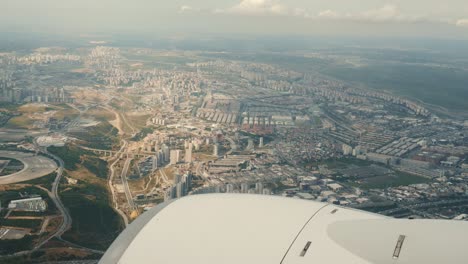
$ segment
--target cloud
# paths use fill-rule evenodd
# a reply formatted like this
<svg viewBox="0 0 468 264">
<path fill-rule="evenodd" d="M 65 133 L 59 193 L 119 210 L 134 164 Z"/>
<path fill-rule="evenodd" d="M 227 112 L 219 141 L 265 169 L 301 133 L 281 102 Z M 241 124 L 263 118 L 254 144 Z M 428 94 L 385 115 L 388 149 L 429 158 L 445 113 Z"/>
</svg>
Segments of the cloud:
<svg viewBox="0 0 468 264">
<path fill-rule="evenodd" d="M 410 19 L 406 16 L 401 14 L 401 13 L 397 7 L 392 5 L 386 5 L 381 8 L 367 11 L 357 16 L 357 18 L 364 19 L 362 20 L 377 21 L 394 21 L 392 20 L 398 21 Z"/>
<path fill-rule="evenodd" d="M 342 13 L 329 9 L 321 11 L 316 15 L 310 15 L 306 9 L 300 8 L 295 8 L 285 5 L 279 0 L 241 0 L 239 3 L 229 8 L 215 10 L 214 13 L 224 13 L 240 15 L 265 15 L 288 16 L 316 19 L 347 20 L 366 22 L 412 22 L 425 21 L 425 18 L 421 16 L 412 16 L 403 14 L 396 5 L 386 5 L 380 8 L 354 13 Z"/>
<path fill-rule="evenodd" d="M 186 5 L 184 5 L 179 8 L 179 13 L 183 13 L 198 12 L 201 10 L 197 8 L 193 8 L 192 6 Z"/>
<path fill-rule="evenodd" d="M 330 10 L 325 10 L 318 13 L 317 18 L 323 19 L 346 20 L 356 21 L 363 22 L 416 22 L 427 21 L 428 19 L 422 16 L 408 15 L 402 13 L 396 6 L 392 5 L 386 5 L 382 7 L 358 13 L 340 13 L 336 11 Z"/>
<path fill-rule="evenodd" d="M 468 19 L 460 19 L 456 21 L 455 25 L 461 27 L 468 27 Z"/>
<path fill-rule="evenodd" d="M 227 10 L 235 13 L 246 14 L 283 14 L 287 12 L 287 7 L 274 0 L 242 0 L 240 3 Z"/>
<path fill-rule="evenodd" d="M 293 7 L 284 4 L 285 0 L 239 0 L 239 2 L 233 6 L 225 8 L 211 9 L 200 9 L 185 5 L 180 8 L 180 13 L 199 12 L 203 12 L 215 14 L 222 14 L 256 16 L 287 16 L 317 20 L 329 20 L 358 22 L 369 23 L 434 23 L 454 25 L 461 27 L 468 27 L 468 18 L 458 20 L 422 15 L 409 14 L 402 12 L 398 6 L 390 4 L 385 5 L 379 8 L 372 9 L 359 12 L 341 12 L 330 9 L 326 9 L 312 15 L 309 11 L 303 8 Z"/>
<path fill-rule="evenodd" d="M 340 14 L 332 10 L 326 10 L 319 12 L 318 16 L 319 18 L 332 19 L 337 19 L 343 16 L 340 15 Z"/>
<path fill-rule="evenodd" d="M 285 16 L 295 16 L 304 17 L 308 16 L 306 10 L 301 8 L 293 8 L 281 3 L 279 0 L 241 0 L 238 4 L 226 9 L 216 9 L 213 13 L 224 13 L 242 15 L 262 15 Z"/>
</svg>

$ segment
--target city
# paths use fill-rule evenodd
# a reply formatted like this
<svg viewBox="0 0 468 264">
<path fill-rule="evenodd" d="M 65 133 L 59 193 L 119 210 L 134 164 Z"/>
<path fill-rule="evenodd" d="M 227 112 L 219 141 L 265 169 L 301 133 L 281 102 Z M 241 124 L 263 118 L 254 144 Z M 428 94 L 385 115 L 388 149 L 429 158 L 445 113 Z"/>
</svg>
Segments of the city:
<svg viewBox="0 0 468 264">
<path fill-rule="evenodd" d="M 244 0 L 231 7 L 180 6 L 157 10 L 159 5 L 105 3 L 85 4 L 80 8 L 48 0 L 50 4 L 27 8 L 20 3 L 7 5 L 18 14 L 24 14 L 24 25 L 34 26 L 39 15 L 50 12 L 33 33 L 11 15 L 3 14 L 6 25 L 0 28 L 0 263 L 98 263 L 117 237 L 152 210 L 187 197 L 207 197 L 202 194 L 225 194 L 243 197 L 271 197 L 326 204 L 333 214 L 340 208 L 354 212 L 359 210 L 388 219 L 421 219 L 463 223 L 468 220 L 468 55 L 466 36 L 467 20 L 454 15 L 441 16 L 436 19 L 400 14 L 400 10 L 389 5 L 360 12 L 325 9 L 313 13 L 273 0 Z M 398 258 L 405 237 L 401 233 L 395 249 Z M 75 10 L 86 10 L 95 15 L 87 17 Z M 239 233 L 226 224 L 224 228 L 231 234 Z M 441 35 L 435 41 L 432 25 Z M 303 254 L 314 242 L 309 240 Z M 231 26 L 231 18 L 240 24 Z"/>
<path fill-rule="evenodd" d="M 171 62 L 186 55 L 175 52 L 168 54 L 146 49 L 125 49 L 102 46 L 74 51 L 42 48 L 28 55 L 2 54 L 1 98 L 3 107 L 2 149 L 2 173 L 9 176 L 0 178 L 2 184 L 2 239 L 34 237 L 29 244 L 36 248 L 51 242 L 71 245 L 88 254 L 98 254 L 113 237 L 104 228 L 101 239 L 74 226 L 84 220 L 80 214 L 103 213 L 117 230 L 125 227 L 145 211 L 162 202 L 188 195 L 208 193 L 243 193 L 282 196 L 326 202 L 401 218 L 466 219 L 468 197 L 467 122 L 440 116 L 417 102 L 386 93 L 350 87 L 346 83 L 315 73 L 303 73 L 269 64 L 206 58 L 202 53 L 194 53 L 186 60 L 203 62 Z M 85 213 L 78 204 L 107 203 Z M 11 165 L 15 160 L 32 170 L 27 177 L 20 176 L 24 168 Z M 31 199 L 40 199 L 40 205 L 20 205 Z M 152 58 L 163 66 L 154 67 Z M 17 202 L 8 197 L 22 198 Z"/>
</svg>

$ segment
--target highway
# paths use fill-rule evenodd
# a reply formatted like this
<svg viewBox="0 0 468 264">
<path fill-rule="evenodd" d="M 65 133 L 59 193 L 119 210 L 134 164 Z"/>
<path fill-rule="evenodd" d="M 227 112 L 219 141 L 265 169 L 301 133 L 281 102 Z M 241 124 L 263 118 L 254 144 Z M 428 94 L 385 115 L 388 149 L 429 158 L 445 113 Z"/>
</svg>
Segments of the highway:
<svg viewBox="0 0 468 264">
<path fill-rule="evenodd" d="M 76 245 L 65 240 L 63 240 L 61 236 L 72 226 L 72 220 L 71 216 L 69 212 L 64 205 L 60 198 L 59 192 L 59 188 L 60 182 L 63 176 L 64 168 L 64 161 L 59 157 L 49 152 L 46 147 L 42 148 L 37 144 L 37 136 L 33 142 L 37 150 L 38 150 L 47 156 L 56 161 L 58 167 L 56 171 L 57 175 L 53 182 L 51 191 L 41 188 L 46 191 L 60 213 L 63 219 L 59 226 L 50 236 L 43 240 L 35 246 L 32 250 L 19 252 L 15 254 L 16 256 L 28 254 L 37 250 L 43 246 L 53 238 L 56 237 L 56 238 L 72 245 L 75 247 L 83 249 L 92 252 L 101 254 L 105 252 Z M 80 117 L 83 112 L 87 110 L 80 112 Z M 67 127 L 62 130 L 64 133 Z"/>
<path fill-rule="evenodd" d="M 28 153 L 16 151 L 0 151 L 0 157 L 4 157 L 16 159 L 20 161 L 24 164 L 24 168 L 20 171 L 9 175 L 0 177 L 0 185 L 17 183 L 34 179 L 42 177 L 54 172 L 57 168 L 56 162 L 44 156 L 36 155 L 33 153 Z"/>
<path fill-rule="evenodd" d="M 62 216 L 63 220 L 58 229 L 47 238 L 35 246 L 33 250 L 34 251 L 40 248 L 54 237 L 61 239 L 61 236 L 71 227 L 72 223 L 72 219 L 68 211 L 63 204 L 59 196 L 59 184 L 62 177 L 63 176 L 64 164 L 63 160 L 59 157 L 47 151 L 47 149 L 44 149 L 43 152 L 50 157 L 55 160 L 59 164 L 59 168 L 57 170 L 57 175 L 52 185 L 52 191 L 47 191 L 50 197 L 59 211 Z"/>
<path fill-rule="evenodd" d="M 158 171 L 160 171 L 163 181 L 168 183 L 170 182 L 164 170 L 165 169 L 161 169 Z"/>
<path fill-rule="evenodd" d="M 70 214 L 61 200 L 59 194 L 59 187 L 64 171 L 64 163 L 61 158 L 47 151 L 47 148 L 43 148 L 39 147 L 35 138 L 34 144 L 38 150 L 50 158 L 56 161 L 58 167 L 56 170 L 57 175 L 53 182 L 51 191 L 44 189 L 43 190 L 47 192 L 49 196 L 59 211 L 63 220 L 58 228 L 46 238 L 39 243 L 31 250 L 19 252 L 13 255 L 17 256 L 31 253 L 39 249 L 47 243 L 53 238 L 56 238 L 74 247 L 86 250 L 94 253 L 103 254 L 104 252 L 88 248 L 66 241 L 61 236 L 72 227 L 72 219 Z M 128 218 L 118 207 L 116 199 L 115 191 L 113 187 L 112 182 L 115 176 L 115 166 L 124 155 L 128 144 L 127 140 L 122 140 L 123 144 L 119 151 L 115 153 L 115 161 L 110 165 L 111 174 L 109 180 L 109 184 L 113 199 L 115 210 L 120 214 L 124 221 L 126 226 L 128 225 Z M 123 184 L 125 188 L 125 192 L 129 205 L 133 211 L 137 208 L 133 201 L 126 176 L 128 172 L 132 159 L 130 158 L 126 160 L 121 176 Z M 124 121 L 128 127 L 135 131 L 135 130 L 125 119 Z M 67 126 L 60 131 L 64 134 L 69 126 Z M 84 111 L 80 111 L 80 116 L 89 109 L 87 107 Z"/>
<path fill-rule="evenodd" d="M 45 239 L 39 243 L 31 250 L 14 253 L 15 256 L 24 255 L 31 253 L 37 250 L 43 246 L 53 238 L 55 237 L 62 240 L 61 236 L 70 228 L 72 223 L 72 219 L 68 211 L 65 207 L 60 198 L 59 193 L 59 184 L 61 179 L 63 175 L 64 168 L 64 164 L 63 160 L 59 157 L 49 152 L 48 152 L 46 148 L 43 149 L 38 147 L 35 141 L 34 142 L 37 148 L 43 153 L 53 159 L 57 162 L 59 166 L 57 170 L 57 175 L 52 185 L 52 192 L 46 189 L 40 188 L 47 192 L 49 196 L 59 211 L 61 215 L 63 220 L 58 228 Z M 80 248 L 85 249 L 92 252 L 101 252 L 94 250 L 79 246 Z"/>
<path fill-rule="evenodd" d="M 127 158 L 124 165 L 121 175 L 122 185 L 123 183 L 126 198 L 128 203 L 131 210 L 136 210 L 137 208 L 133 200 L 130 189 L 128 183 L 127 176 L 130 165 L 132 161 L 132 158 Z"/>
<path fill-rule="evenodd" d="M 77 146 L 80 148 L 88 151 L 104 153 L 109 153 L 112 155 L 117 155 L 122 154 L 126 155 L 139 156 L 143 156 L 147 157 L 156 155 L 158 153 L 154 152 L 143 151 L 137 152 L 127 152 L 129 151 L 123 152 L 123 150 L 116 151 L 101 149 L 91 148 L 83 146 Z"/>
<path fill-rule="evenodd" d="M 128 226 L 129 222 L 128 218 L 123 211 L 120 210 L 118 206 L 117 198 L 116 193 L 114 189 L 113 182 L 113 180 L 115 176 L 115 168 L 116 164 L 120 161 L 121 156 L 123 156 L 123 153 L 129 143 L 125 140 L 122 140 L 122 146 L 118 152 L 117 152 L 115 161 L 111 164 L 110 169 L 111 174 L 110 175 L 108 183 L 111 192 L 114 208 L 114 209 L 122 218 L 124 220 L 125 226 Z"/>
</svg>

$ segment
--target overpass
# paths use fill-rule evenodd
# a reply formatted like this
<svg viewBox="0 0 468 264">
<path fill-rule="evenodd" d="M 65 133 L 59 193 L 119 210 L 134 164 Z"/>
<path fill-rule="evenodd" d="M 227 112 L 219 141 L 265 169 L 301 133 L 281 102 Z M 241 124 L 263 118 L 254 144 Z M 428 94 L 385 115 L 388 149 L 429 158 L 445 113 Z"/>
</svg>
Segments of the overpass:
<svg viewBox="0 0 468 264">
<path fill-rule="evenodd" d="M 143 151 L 139 152 L 125 151 L 125 152 L 109 150 L 100 149 L 92 148 L 81 146 L 79 146 L 81 149 L 93 152 L 93 153 L 101 155 L 107 157 L 112 157 L 118 154 L 120 155 L 120 154 L 127 158 L 134 158 L 149 157 L 157 155 L 157 153 L 155 152 L 151 152 Z"/>
</svg>

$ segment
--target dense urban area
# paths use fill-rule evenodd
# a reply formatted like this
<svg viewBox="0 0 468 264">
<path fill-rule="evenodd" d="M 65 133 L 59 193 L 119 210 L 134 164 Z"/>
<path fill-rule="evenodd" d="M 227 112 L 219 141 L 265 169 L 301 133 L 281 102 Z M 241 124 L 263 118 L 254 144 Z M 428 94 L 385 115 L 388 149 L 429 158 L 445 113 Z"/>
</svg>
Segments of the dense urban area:
<svg viewBox="0 0 468 264">
<path fill-rule="evenodd" d="M 369 211 L 397 218 L 468 219 L 468 121 L 450 112 L 417 99 L 353 84 L 311 69 L 291 66 L 294 62 L 264 59 L 278 54 L 264 54 L 259 58 L 214 51 L 171 51 L 146 48 L 117 47 L 101 41 L 92 41 L 78 48 L 47 47 L 31 50 L 0 53 L 0 254 L 5 261 L 65 261 L 70 259 L 97 260 L 123 229 L 141 214 L 160 203 L 185 196 L 209 193 L 237 193 L 284 196 L 299 199 L 315 200 Z M 311 53 L 303 56 L 321 56 Z"/>
</svg>

